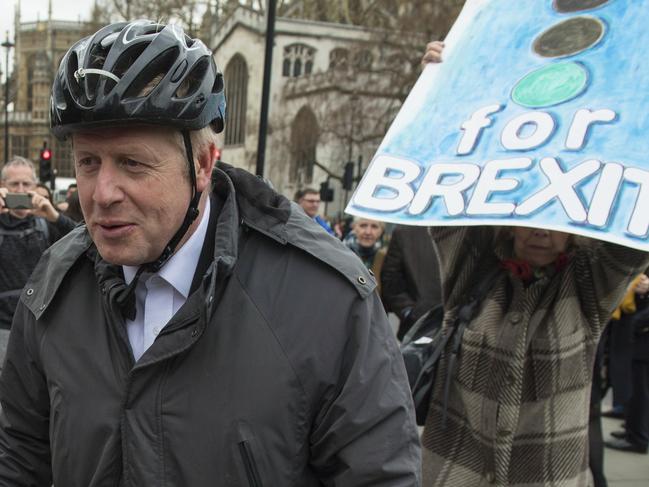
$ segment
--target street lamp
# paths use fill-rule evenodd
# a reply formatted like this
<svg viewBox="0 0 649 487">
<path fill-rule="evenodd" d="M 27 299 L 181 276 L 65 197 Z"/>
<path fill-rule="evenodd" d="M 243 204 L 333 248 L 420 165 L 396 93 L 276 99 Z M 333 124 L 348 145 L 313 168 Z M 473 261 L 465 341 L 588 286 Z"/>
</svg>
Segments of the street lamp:
<svg viewBox="0 0 649 487">
<path fill-rule="evenodd" d="M 269 106 L 270 100 L 270 89 L 272 66 L 272 58 L 274 42 L 276 7 L 276 0 L 268 0 L 267 10 L 266 42 L 265 47 L 264 66 L 262 90 L 258 143 L 256 170 L 256 174 L 263 177 L 264 173 L 265 156 Z"/>
<path fill-rule="evenodd" d="M 4 162 L 7 163 L 9 159 L 9 144 L 8 121 L 8 113 L 9 91 L 9 50 L 16 45 L 9 40 L 9 32 L 6 30 L 6 40 L 0 45 L 6 49 L 5 78 L 5 96 L 4 119 Z"/>
</svg>

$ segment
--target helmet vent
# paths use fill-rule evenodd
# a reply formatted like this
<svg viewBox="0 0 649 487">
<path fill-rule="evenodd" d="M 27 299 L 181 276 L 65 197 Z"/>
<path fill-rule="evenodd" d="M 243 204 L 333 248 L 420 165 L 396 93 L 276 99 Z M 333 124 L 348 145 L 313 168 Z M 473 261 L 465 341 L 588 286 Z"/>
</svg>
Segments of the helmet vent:
<svg viewBox="0 0 649 487">
<path fill-rule="evenodd" d="M 195 94 L 201 86 L 204 80 L 209 64 L 209 57 L 202 57 L 192 68 L 175 92 L 175 97 L 180 98 L 184 98 L 189 97 Z"/>
<path fill-rule="evenodd" d="M 158 86 L 164 77 L 172 68 L 178 57 L 179 53 L 178 47 L 174 47 L 164 51 L 146 66 L 141 71 L 135 79 L 130 85 L 124 94 L 123 99 L 136 98 L 147 96 Z"/>
<path fill-rule="evenodd" d="M 139 43 L 125 50 L 114 64 L 111 70 L 117 77 L 122 78 L 130 66 L 132 66 L 148 46 L 148 43 Z M 104 91 L 106 95 L 113 89 L 116 84 L 113 80 L 106 80 Z"/>
<path fill-rule="evenodd" d="M 214 83 L 212 89 L 212 93 L 216 93 L 217 94 L 222 93 L 224 89 L 224 85 L 223 76 L 220 72 L 217 72 L 216 74 Z"/>
<path fill-rule="evenodd" d="M 78 69 L 78 59 L 76 51 L 71 51 L 68 57 L 66 70 L 67 76 L 67 84 L 70 88 L 71 93 L 75 99 L 79 99 L 82 93 L 81 87 L 79 85 L 77 80 L 74 75 Z"/>
<path fill-rule="evenodd" d="M 86 101 L 90 105 L 92 105 L 96 98 L 98 85 L 101 77 L 95 73 L 91 73 L 78 79 L 78 82 Z M 94 69 L 103 70 L 106 59 L 109 49 L 103 47 L 100 43 L 96 43 L 90 50 L 87 56 L 88 61 L 86 66 L 79 66 L 85 69 Z"/>
<path fill-rule="evenodd" d="M 184 35 L 185 43 L 185 44 L 188 49 L 192 47 L 195 42 L 195 39 L 191 38 L 186 34 Z"/>
</svg>

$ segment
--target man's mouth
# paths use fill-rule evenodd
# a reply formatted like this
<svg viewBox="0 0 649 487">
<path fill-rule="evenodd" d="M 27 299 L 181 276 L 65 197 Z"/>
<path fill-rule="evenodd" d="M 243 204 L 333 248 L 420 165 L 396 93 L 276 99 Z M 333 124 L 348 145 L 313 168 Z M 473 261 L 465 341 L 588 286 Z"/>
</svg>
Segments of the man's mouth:
<svg viewBox="0 0 649 487">
<path fill-rule="evenodd" d="M 103 236 L 109 238 L 115 238 L 124 236 L 132 230 L 136 226 L 131 222 L 116 220 L 101 220 L 96 222 L 96 226 Z"/>
</svg>

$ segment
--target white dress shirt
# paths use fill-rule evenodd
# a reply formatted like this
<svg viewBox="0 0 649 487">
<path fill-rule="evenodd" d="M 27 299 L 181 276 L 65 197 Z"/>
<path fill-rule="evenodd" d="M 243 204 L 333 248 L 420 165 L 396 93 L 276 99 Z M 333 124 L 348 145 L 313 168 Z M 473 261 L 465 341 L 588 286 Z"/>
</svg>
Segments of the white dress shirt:
<svg viewBox="0 0 649 487">
<path fill-rule="evenodd" d="M 128 337 L 135 360 L 138 361 L 170 320 L 187 300 L 206 234 L 210 212 L 210 202 L 208 197 L 198 228 L 156 274 L 143 273 L 140 277 L 135 289 L 136 301 L 136 320 L 126 320 Z M 126 283 L 130 284 L 138 270 L 138 266 L 122 266 Z"/>
</svg>

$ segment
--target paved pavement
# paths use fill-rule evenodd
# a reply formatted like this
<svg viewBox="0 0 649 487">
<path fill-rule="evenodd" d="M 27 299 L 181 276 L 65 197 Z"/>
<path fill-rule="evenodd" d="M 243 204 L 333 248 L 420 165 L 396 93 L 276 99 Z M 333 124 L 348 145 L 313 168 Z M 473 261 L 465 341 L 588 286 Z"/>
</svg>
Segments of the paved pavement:
<svg viewBox="0 0 649 487">
<path fill-rule="evenodd" d="M 649 487 L 649 454 L 625 453 L 605 448 L 605 474 L 608 480 L 608 487 Z M 622 421 L 606 418 L 602 418 L 603 422 L 604 440 L 608 439 L 611 431 L 620 429 Z"/>
</svg>

